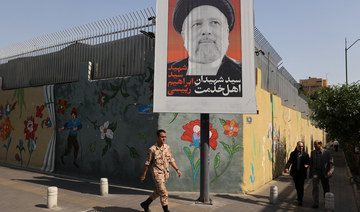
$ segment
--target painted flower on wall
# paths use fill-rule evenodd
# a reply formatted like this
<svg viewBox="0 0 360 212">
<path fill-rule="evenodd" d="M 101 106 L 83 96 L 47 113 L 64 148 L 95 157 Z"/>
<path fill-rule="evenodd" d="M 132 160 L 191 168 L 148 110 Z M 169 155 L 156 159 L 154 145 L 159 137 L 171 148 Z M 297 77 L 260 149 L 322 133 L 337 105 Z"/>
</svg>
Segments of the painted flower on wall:
<svg viewBox="0 0 360 212">
<path fill-rule="evenodd" d="M 235 120 L 229 121 L 230 120 L 219 119 L 220 123 L 223 127 L 225 130 L 224 134 L 229 136 L 230 142 L 228 142 L 220 141 L 221 144 L 225 151 L 227 152 L 228 156 L 228 160 L 224 168 L 220 166 L 222 158 L 225 158 L 219 154 L 221 153 L 219 152 L 217 153 L 214 159 L 214 166 L 215 176 L 210 182 L 211 185 L 213 183 L 222 176 L 226 171 L 231 163 L 232 160 L 236 152 L 240 152 L 243 148 L 240 144 L 236 144 L 235 137 L 236 135 L 237 137 L 237 132 L 239 131 L 239 127 L 238 129 L 239 124 L 234 121 Z"/>
<path fill-rule="evenodd" d="M 104 156 L 111 147 L 112 145 L 112 141 L 114 134 L 115 131 L 117 127 L 117 122 L 111 123 L 108 121 L 107 121 L 102 125 L 97 125 L 97 120 L 93 121 L 92 121 L 88 118 L 87 118 L 89 122 L 93 124 L 95 130 L 100 130 L 100 138 L 105 141 L 105 145 L 102 151 L 102 156 Z M 94 142 L 89 145 L 91 153 L 92 152 L 94 152 L 96 148 L 96 142 Z"/>
<path fill-rule="evenodd" d="M 67 101 L 66 101 L 63 99 L 59 99 L 59 101 L 57 107 L 57 112 L 63 114 L 64 114 L 68 106 Z"/>
<path fill-rule="evenodd" d="M 36 117 L 42 118 L 43 116 L 43 114 L 42 113 L 45 107 L 46 106 L 42 105 L 40 106 L 36 106 Z"/>
<path fill-rule="evenodd" d="M 239 131 L 239 123 L 235 123 L 235 122 L 233 119 L 232 121 L 226 120 L 226 124 L 223 127 L 225 131 L 224 130 L 224 134 L 230 136 L 228 137 L 237 136 L 237 132 Z"/>
<path fill-rule="evenodd" d="M 0 136 L 5 140 L 10 136 L 11 131 L 15 130 L 14 129 L 14 128 L 11 123 L 8 117 L 4 122 L 1 123 L 1 132 Z"/>
<path fill-rule="evenodd" d="M 52 123 L 49 117 L 45 118 L 47 119 L 42 120 L 41 124 L 41 128 L 44 128 L 44 124 L 47 128 L 50 128 L 52 125 Z"/>
<path fill-rule="evenodd" d="M 30 138 L 34 140 L 35 134 L 36 129 L 37 131 L 38 124 L 34 122 L 34 118 L 32 116 L 29 118 L 25 121 L 24 120 L 25 129 L 24 127 L 24 132 L 26 135 L 26 139 L 29 139 Z"/>
<path fill-rule="evenodd" d="M 113 130 L 109 128 L 109 121 L 106 121 L 103 126 L 100 126 L 99 128 L 101 132 L 101 139 L 105 139 L 105 137 L 111 139 L 113 139 Z"/>
<path fill-rule="evenodd" d="M 106 106 L 104 105 L 110 100 L 109 96 L 102 92 L 101 93 L 98 99 L 98 103 L 102 106 Z"/>
<path fill-rule="evenodd" d="M 22 160 L 19 155 L 20 154 L 16 153 L 15 158 L 16 160 L 20 162 Z"/>
<path fill-rule="evenodd" d="M 6 104 L 5 107 L 5 113 L 8 117 L 13 110 L 14 110 L 17 103 L 17 101 L 16 101 L 12 104 L 14 105 L 8 104 Z"/>
<path fill-rule="evenodd" d="M 25 152 L 25 149 L 23 139 L 22 141 L 20 138 L 19 143 L 16 147 L 16 149 L 20 150 L 18 151 L 20 152 L 15 154 L 15 159 L 19 162 L 21 162 L 21 167 L 23 163 L 22 151 L 23 152 Z"/>
<path fill-rule="evenodd" d="M 49 128 L 49 127 L 53 126 L 52 125 L 51 121 L 49 117 L 47 117 L 47 118 L 44 123 L 45 123 L 45 126 Z"/>
<path fill-rule="evenodd" d="M 181 137 L 182 140 L 191 142 L 190 146 L 194 146 L 193 145 L 198 148 L 199 148 L 200 144 L 200 120 L 193 120 L 195 121 L 190 121 L 190 122 L 183 126 L 183 128 L 185 131 Z M 209 143 L 210 147 L 214 150 L 216 150 L 217 144 L 218 135 L 217 130 L 212 128 L 212 124 L 210 122 L 209 127 Z"/>
</svg>

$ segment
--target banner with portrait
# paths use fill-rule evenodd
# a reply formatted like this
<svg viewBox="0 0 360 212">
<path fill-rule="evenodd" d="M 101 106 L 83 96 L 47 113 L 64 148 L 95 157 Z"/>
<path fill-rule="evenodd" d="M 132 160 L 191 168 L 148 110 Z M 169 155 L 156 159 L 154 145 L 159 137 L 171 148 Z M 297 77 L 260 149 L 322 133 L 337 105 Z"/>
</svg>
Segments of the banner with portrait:
<svg viewBox="0 0 360 212">
<path fill-rule="evenodd" d="M 256 113 L 255 82 L 253 19 L 253 2 L 245 0 L 158 0 L 157 5 L 156 30 L 154 100 L 154 112 L 215 113 Z"/>
</svg>

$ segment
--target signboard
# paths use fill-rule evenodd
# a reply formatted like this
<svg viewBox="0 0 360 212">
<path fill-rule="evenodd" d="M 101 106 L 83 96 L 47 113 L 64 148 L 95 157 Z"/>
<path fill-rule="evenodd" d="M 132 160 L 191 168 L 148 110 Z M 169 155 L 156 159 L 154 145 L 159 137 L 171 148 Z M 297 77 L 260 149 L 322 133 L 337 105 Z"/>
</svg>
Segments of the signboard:
<svg viewBox="0 0 360 212">
<path fill-rule="evenodd" d="M 154 104 L 154 112 L 203 113 L 256 113 L 255 82 L 253 19 L 253 0 L 157 0 L 155 59 Z"/>
</svg>

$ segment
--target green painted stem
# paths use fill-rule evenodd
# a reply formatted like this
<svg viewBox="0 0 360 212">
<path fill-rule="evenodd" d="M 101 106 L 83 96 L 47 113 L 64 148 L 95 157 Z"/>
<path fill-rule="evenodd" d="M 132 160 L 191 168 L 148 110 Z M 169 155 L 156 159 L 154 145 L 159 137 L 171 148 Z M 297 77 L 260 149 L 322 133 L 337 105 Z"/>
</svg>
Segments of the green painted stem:
<svg viewBox="0 0 360 212">
<path fill-rule="evenodd" d="M 223 169 L 219 175 L 216 174 L 216 177 L 209 183 L 211 184 L 217 180 L 223 173 L 224 175 L 224 173 L 227 169 L 231 162 L 232 161 L 233 153 L 231 153 L 230 158 L 227 164 L 224 169 Z M 216 173 L 216 170 L 215 171 Z"/>
</svg>

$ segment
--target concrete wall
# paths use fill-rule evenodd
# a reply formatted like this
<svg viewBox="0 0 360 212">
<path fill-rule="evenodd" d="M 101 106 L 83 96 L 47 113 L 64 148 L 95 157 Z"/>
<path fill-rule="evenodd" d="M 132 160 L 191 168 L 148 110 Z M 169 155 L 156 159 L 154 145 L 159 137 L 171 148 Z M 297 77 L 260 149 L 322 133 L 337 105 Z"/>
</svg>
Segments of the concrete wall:
<svg viewBox="0 0 360 212">
<path fill-rule="evenodd" d="M 183 174 L 182 178 L 178 179 L 175 172 L 172 168 L 167 189 L 182 191 L 198 191 L 200 175 L 198 162 L 200 157 L 199 134 L 200 114 L 153 114 L 151 110 L 153 90 L 153 69 L 150 61 L 145 75 L 95 81 L 88 81 L 88 67 L 86 63 L 81 66 L 79 83 L 55 84 L 54 91 L 57 129 L 71 119 L 71 109 L 76 108 L 83 127 L 78 131 L 77 142 L 68 142 L 69 130 L 56 131 L 56 143 L 55 172 L 97 179 L 108 176 L 110 183 L 147 188 L 153 188 L 150 171 L 144 184 L 139 183 L 139 177 L 142 173 L 147 149 L 156 142 L 156 130 L 163 127 L 167 132 L 167 142 L 171 146 L 175 160 Z M 241 193 L 254 190 L 280 174 L 283 170 L 287 158 L 298 140 L 304 140 L 308 151 L 310 151 L 312 139 L 324 140 L 322 131 L 315 129 L 307 119 L 302 119 L 300 112 L 282 105 L 279 97 L 260 88 L 261 72 L 258 68 L 256 93 L 258 114 L 210 114 L 210 124 L 210 188 L 211 192 Z M 45 104 L 43 90 L 39 87 L 0 92 L 0 105 L 10 104 L 14 109 L 7 115 L 2 115 L 1 128 L 4 129 L 3 124 L 8 117 L 14 129 L 4 139 L 0 138 L 3 144 L 7 144 L 11 137 L 11 141 L 8 153 L 3 146 L 0 152 L 0 161 L 25 167 L 30 159 L 28 167 L 40 169 L 53 128 L 40 125 L 48 115 L 45 108 L 42 112 L 43 118 L 36 117 L 36 107 Z M 32 116 L 38 125 L 35 135 L 37 139 L 36 148 L 31 157 L 28 151 L 24 131 L 24 121 Z M 14 158 L 20 150 L 16 148 L 21 138 L 23 140 L 22 163 Z M 62 157 L 68 147 L 72 147 L 70 153 Z M 74 155 L 76 143 L 80 146 Z"/>
</svg>

